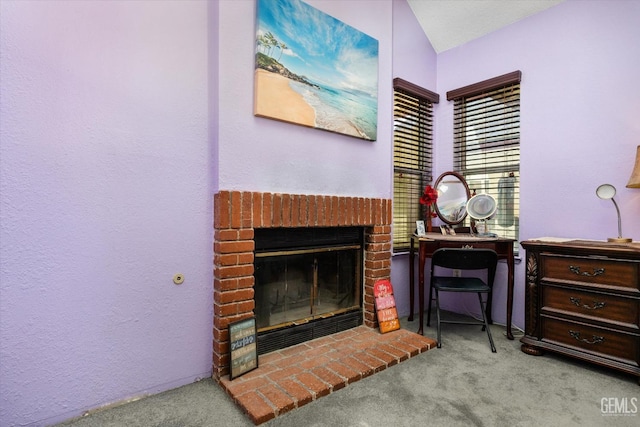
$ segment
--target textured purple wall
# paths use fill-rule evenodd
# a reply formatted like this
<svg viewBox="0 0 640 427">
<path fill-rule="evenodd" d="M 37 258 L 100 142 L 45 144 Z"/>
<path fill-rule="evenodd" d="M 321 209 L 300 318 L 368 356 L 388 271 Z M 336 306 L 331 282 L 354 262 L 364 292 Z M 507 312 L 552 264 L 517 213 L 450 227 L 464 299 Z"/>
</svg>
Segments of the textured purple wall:
<svg viewBox="0 0 640 427">
<path fill-rule="evenodd" d="M 323 194 L 377 198 L 391 198 L 392 192 L 390 155 L 392 128 L 392 116 L 389 107 L 392 102 L 391 70 L 392 56 L 392 1 L 378 1 L 344 0 L 340 1 L 317 0 L 305 2 L 378 40 L 379 45 L 378 80 L 378 141 L 372 142 L 324 131 L 253 116 L 253 98 L 255 19 L 255 5 L 253 1 L 220 2 L 221 17 L 220 22 L 220 93 L 219 166 L 218 170 L 219 188 L 223 190 L 240 190 L 297 194 Z"/>
<path fill-rule="evenodd" d="M 424 32 L 418 23 L 408 3 L 396 0 L 393 4 L 393 78 L 398 77 L 432 91 L 437 92 L 436 68 L 437 62 L 437 56 Z M 394 287 L 394 291 L 399 313 L 404 316 L 408 315 L 409 309 L 409 289 L 408 254 L 394 254 L 392 259 L 391 280 Z M 417 285 L 417 269 L 416 267 L 415 278 Z M 434 115 L 438 107 L 434 107 Z"/>
<path fill-rule="evenodd" d="M 157 2 L 67 1 L 45 2 L 1 1 L 1 9 L 1 214 L 0 383 L 0 425 L 48 424 L 79 414 L 84 410 L 134 396 L 161 391 L 210 375 L 212 347 L 212 237 L 211 168 L 207 129 L 207 2 Z M 185 275 L 185 282 L 177 287 L 171 279 L 177 272 Z"/>
<path fill-rule="evenodd" d="M 218 188 L 351 195 L 387 198 L 391 195 L 390 139 L 392 120 L 388 110 L 391 100 L 391 1 L 374 1 L 363 9 L 363 1 L 312 1 L 308 3 L 380 40 L 378 143 L 253 117 L 254 1 L 245 1 L 27 2 L 1 1 L 1 60 L 1 217 L 0 382 L 0 425 L 51 424 L 105 404 L 176 387 L 212 373 L 212 195 Z M 185 283 L 177 287 L 171 280 L 175 273 L 184 273 Z"/>
<path fill-rule="evenodd" d="M 639 136 L 640 94 L 632 83 L 640 70 L 639 35 L 640 3 L 623 1 L 569 1 L 437 57 L 413 20 L 404 22 L 409 7 L 401 1 L 308 1 L 312 5 L 380 40 L 379 139 L 373 143 L 252 116 L 253 1 L 22 2 L 0 1 L 1 42 L 0 251 L 0 424 L 50 424 L 104 404 L 181 385 L 211 373 L 212 272 L 211 247 L 212 195 L 217 188 L 388 197 L 391 193 L 392 77 L 404 77 L 445 95 L 448 90 L 516 69 L 523 70 L 521 238 L 549 235 L 602 239 L 616 233 L 614 206 L 595 197 L 596 185 L 608 181 L 617 187 L 625 234 L 640 240 L 640 191 L 625 188 Z M 451 168 L 451 105 L 444 99 L 436 109 L 436 173 Z M 398 293 L 406 292 L 406 256 L 393 257 L 392 275 Z M 516 270 L 516 324 L 522 325 L 523 265 Z M 392 53 L 392 43 L 413 43 L 416 48 Z M 175 273 L 185 274 L 185 284 L 176 287 L 170 280 Z M 504 320 L 504 302 L 497 303 L 494 318 Z M 408 312 L 408 297 L 398 297 L 401 312 Z"/>
<path fill-rule="evenodd" d="M 520 240 L 546 236 L 605 240 L 617 235 L 617 217 L 613 203 L 596 198 L 595 190 L 601 183 L 611 183 L 619 190 L 616 197 L 623 219 L 623 234 L 640 241 L 640 190 L 624 188 L 631 173 L 637 146 L 640 142 L 640 86 L 634 84 L 640 69 L 640 1 L 578 1 L 570 0 L 479 39 L 438 55 L 438 92 L 445 98 L 447 91 L 515 70 L 522 70 L 521 95 L 521 159 Z M 445 99 L 437 109 L 436 167 L 440 173 L 451 167 L 452 145 L 453 103 Z M 523 300 L 525 266 L 523 262 L 516 269 L 514 321 L 521 328 L 524 323 Z M 496 286 L 496 296 L 499 302 L 494 307 L 494 320 L 504 324 L 506 317 L 506 291 L 504 286 Z M 504 266 L 499 270 L 498 283 L 504 283 Z M 453 305 L 460 310 L 467 310 L 463 305 Z"/>
<path fill-rule="evenodd" d="M 420 31 L 410 20 L 404 21 L 408 6 L 401 2 L 394 5 L 394 77 L 402 77 L 439 93 L 442 100 L 435 107 L 435 176 L 452 168 L 452 148 L 453 104 L 445 99 L 447 91 L 516 70 L 522 70 L 521 131 L 521 199 L 520 240 L 548 236 L 603 240 L 617 235 L 617 217 L 612 202 L 598 199 L 594 193 L 597 186 L 608 181 L 618 189 L 616 199 L 622 214 L 624 235 L 640 241 L 640 190 L 624 188 L 632 170 L 636 147 L 640 142 L 640 86 L 632 84 L 640 69 L 640 1 L 576 1 L 570 0 L 476 40 L 437 55 L 437 86 L 433 82 L 433 50 L 424 44 Z M 408 315 L 408 261 L 406 255 L 393 257 L 392 276 L 400 314 Z M 500 265 L 496 277 L 494 321 L 506 324 L 506 265 Z M 517 327 L 524 327 L 524 263 L 515 266 L 514 322 Z M 454 296 L 455 300 L 444 298 L 443 306 L 451 310 L 479 315 L 476 301 Z M 412 49 L 396 48 L 396 44 L 410 44 Z"/>
</svg>

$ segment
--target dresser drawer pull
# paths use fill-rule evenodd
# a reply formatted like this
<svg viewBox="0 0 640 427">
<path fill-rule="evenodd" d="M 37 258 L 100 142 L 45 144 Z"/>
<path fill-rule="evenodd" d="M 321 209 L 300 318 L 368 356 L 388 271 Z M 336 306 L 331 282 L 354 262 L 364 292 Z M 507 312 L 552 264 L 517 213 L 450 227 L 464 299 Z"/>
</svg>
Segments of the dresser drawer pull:
<svg viewBox="0 0 640 427">
<path fill-rule="evenodd" d="M 594 302 L 592 306 L 584 305 L 581 304 L 581 299 L 579 298 L 574 297 L 570 297 L 570 300 L 575 306 L 590 310 L 594 310 L 602 308 L 604 308 L 606 304 L 605 302 Z"/>
<path fill-rule="evenodd" d="M 576 275 L 580 275 L 584 276 L 593 277 L 601 275 L 605 273 L 605 269 L 603 268 L 594 269 L 593 273 L 585 272 L 580 272 L 581 268 L 578 266 L 569 266 L 570 271 L 576 274 Z"/>
<path fill-rule="evenodd" d="M 587 339 L 583 338 L 580 337 L 580 332 L 576 331 L 569 330 L 569 334 L 574 338 L 579 341 L 582 342 L 589 344 L 596 344 L 604 342 L 605 338 L 601 336 L 597 336 L 593 335 L 591 341 Z"/>
<path fill-rule="evenodd" d="M 462 249 L 473 249 L 473 245 L 465 244 L 466 245 L 462 246 Z"/>
</svg>

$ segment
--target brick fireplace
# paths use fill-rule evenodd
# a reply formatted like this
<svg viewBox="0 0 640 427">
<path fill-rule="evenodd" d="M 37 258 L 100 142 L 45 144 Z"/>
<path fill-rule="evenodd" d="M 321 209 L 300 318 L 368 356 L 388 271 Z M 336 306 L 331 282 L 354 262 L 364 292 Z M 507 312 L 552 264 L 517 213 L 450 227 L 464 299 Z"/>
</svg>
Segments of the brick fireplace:
<svg viewBox="0 0 640 427">
<path fill-rule="evenodd" d="M 306 195 L 234 191 L 221 191 L 214 195 L 214 306 L 213 378 L 219 379 L 229 373 L 229 347 L 228 324 L 252 316 L 255 308 L 254 293 L 254 230 L 260 228 L 322 227 L 364 227 L 363 324 L 371 328 L 377 327 L 373 295 L 373 286 L 376 281 L 390 278 L 392 205 L 390 199 L 379 199 L 323 195 Z"/>
</svg>

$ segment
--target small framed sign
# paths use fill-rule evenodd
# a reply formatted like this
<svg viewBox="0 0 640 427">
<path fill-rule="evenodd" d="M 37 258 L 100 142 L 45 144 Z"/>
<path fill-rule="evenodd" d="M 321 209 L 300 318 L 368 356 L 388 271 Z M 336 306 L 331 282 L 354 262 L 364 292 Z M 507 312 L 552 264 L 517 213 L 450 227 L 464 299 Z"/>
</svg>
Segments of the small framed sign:
<svg viewBox="0 0 640 427">
<path fill-rule="evenodd" d="M 398 317 L 392 284 L 389 280 L 379 280 L 374 285 L 374 299 L 380 332 L 383 333 L 400 329 L 400 323 Z"/>
<path fill-rule="evenodd" d="M 235 322 L 229 324 L 230 354 L 230 379 L 232 380 L 258 367 L 257 342 L 256 324 L 255 317 L 252 317 Z"/>
<path fill-rule="evenodd" d="M 424 222 L 423 220 L 419 220 L 417 221 L 416 222 L 416 234 L 419 236 L 424 236 L 426 235 L 426 231 Z"/>
</svg>

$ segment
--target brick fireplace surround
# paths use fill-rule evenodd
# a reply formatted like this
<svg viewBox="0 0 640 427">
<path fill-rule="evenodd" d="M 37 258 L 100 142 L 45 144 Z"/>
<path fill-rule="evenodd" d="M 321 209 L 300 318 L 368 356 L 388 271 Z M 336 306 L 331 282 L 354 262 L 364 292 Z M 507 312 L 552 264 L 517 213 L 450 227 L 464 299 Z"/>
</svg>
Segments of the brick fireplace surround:
<svg viewBox="0 0 640 427">
<path fill-rule="evenodd" d="M 435 341 L 404 329 L 384 334 L 378 333 L 374 306 L 373 285 L 377 280 L 390 279 L 392 200 L 320 195 L 299 195 L 235 191 L 221 191 L 214 195 L 214 328 L 212 376 L 256 425 L 269 420 L 435 347 Z M 341 332 L 259 356 L 259 368 L 237 379 L 229 380 L 229 323 L 253 316 L 254 303 L 254 229 L 269 227 L 337 227 L 342 226 L 360 226 L 364 228 L 363 325 Z"/>
<path fill-rule="evenodd" d="M 221 191 L 214 195 L 214 315 L 213 378 L 219 378 L 229 373 L 229 350 L 228 323 L 253 316 L 254 303 L 254 229 L 269 227 L 322 227 L 363 226 L 365 231 L 364 264 L 364 286 L 363 323 L 370 328 L 377 327 L 374 305 L 373 286 L 377 280 L 390 278 L 392 205 L 390 199 L 378 199 L 321 195 L 300 195 L 236 191 Z"/>
</svg>

